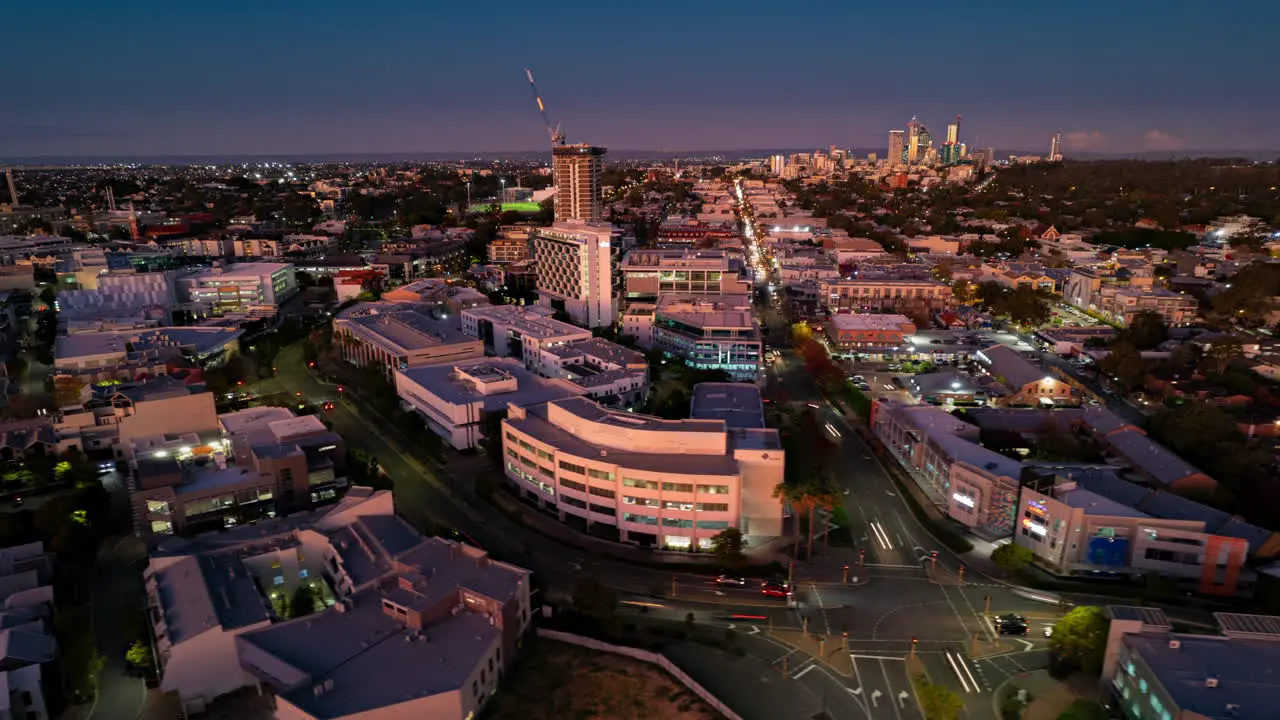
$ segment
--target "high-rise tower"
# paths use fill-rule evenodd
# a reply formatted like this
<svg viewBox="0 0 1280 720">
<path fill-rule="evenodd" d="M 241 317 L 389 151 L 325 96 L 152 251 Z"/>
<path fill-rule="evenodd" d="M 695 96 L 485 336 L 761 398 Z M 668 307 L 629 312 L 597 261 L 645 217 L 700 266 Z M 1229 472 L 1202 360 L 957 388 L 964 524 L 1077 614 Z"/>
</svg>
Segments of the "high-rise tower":
<svg viewBox="0 0 1280 720">
<path fill-rule="evenodd" d="M 1054 162 L 1062 160 L 1061 149 L 1061 132 L 1057 132 L 1052 136 L 1049 156 L 1047 160 Z"/>
<path fill-rule="evenodd" d="M 899 129 L 889 131 L 889 142 L 887 159 L 890 166 L 897 165 L 905 161 L 905 154 L 904 131 Z"/>
<path fill-rule="evenodd" d="M 553 170 L 554 182 L 557 190 L 555 200 L 555 222 L 576 221 L 595 223 L 603 221 L 603 208 L 601 178 L 605 148 L 582 144 L 553 146 Z"/>
<path fill-rule="evenodd" d="M 958 144 L 958 135 L 961 118 L 961 115 L 956 115 L 952 123 L 947 126 L 946 144 L 950 145 L 954 145 Z"/>
<path fill-rule="evenodd" d="M 907 143 L 906 162 L 909 164 L 915 164 L 918 160 L 921 154 L 920 139 L 920 133 L 923 126 L 914 115 L 907 127 L 907 134 L 906 139 Z"/>
</svg>

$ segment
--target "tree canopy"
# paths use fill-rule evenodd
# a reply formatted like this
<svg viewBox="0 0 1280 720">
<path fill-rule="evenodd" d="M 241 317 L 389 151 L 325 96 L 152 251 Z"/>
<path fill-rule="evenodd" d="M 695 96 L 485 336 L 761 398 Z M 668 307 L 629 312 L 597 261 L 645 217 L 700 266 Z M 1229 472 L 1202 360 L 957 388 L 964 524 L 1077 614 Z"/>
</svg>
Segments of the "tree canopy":
<svg viewBox="0 0 1280 720">
<path fill-rule="evenodd" d="M 1097 675 L 1102 666 L 1110 624 L 1110 620 L 1104 608 L 1097 606 L 1080 606 L 1073 609 L 1055 624 L 1050 641 L 1050 648 L 1059 666 L 1065 669 L 1078 669 L 1089 675 Z"/>
</svg>

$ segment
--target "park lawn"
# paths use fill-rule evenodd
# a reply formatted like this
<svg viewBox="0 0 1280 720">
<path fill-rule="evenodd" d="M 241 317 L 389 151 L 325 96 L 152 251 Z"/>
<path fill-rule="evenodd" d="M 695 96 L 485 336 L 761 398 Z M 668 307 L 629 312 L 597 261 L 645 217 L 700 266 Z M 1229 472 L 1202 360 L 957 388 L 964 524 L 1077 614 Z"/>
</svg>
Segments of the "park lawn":
<svg viewBox="0 0 1280 720">
<path fill-rule="evenodd" d="M 721 716 L 659 667 L 642 661 L 539 638 L 531 638 L 512 671 L 501 683 L 497 695 L 481 717 L 491 720 L 629 720 L 636 718 L 661 718 L 665 720 L 717 720 Z"/>
</svg>

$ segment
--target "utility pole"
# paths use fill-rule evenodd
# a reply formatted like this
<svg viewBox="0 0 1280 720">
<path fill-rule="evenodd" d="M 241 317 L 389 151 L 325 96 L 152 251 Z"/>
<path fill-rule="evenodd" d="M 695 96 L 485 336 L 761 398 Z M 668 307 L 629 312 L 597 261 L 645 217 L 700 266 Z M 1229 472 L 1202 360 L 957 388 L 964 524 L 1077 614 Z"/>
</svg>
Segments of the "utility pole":
<svg viewBox="0 0 1280 720">
<path fill-rule="evenodd" d="M 849 567 L 847 564 L 843 566 L 843 583 L 847 584 L 849 581 Z"/>
<path fill-rule="evenodd" d="M 672 597 L 678 597 L 678 579 L 675 575 L 672 578 Z"/>
<path fill-rule="evenodd" d="M 846 655 L 848 652 L 848 631 L 842 631 L 842 650 Z"/>
<path fill-rule="evenodd" d="M 937 551 L 931 551 L 931 558 L 930 556 L 931 564 L 931 572 L 936 573 L 937 557 Z"/>
<path fill-rule="evenodd" d="M 825 659 L 825 647 L 826 637 L 822 635 L 819 639 L 819 650 L 818 657 L 821 659 Z"/>
<path fill-rule="evenodd" d="M 959 584 L 962 585 L 964 584 L 965 567 L 961 564 L 958 569 L 958 576 Z"/>
<path fill-rule="evenodd" d="M 916 637 L 912 637 L 910 647 L 909 656 L 913 660 L 916 656 L 916 652 L 918 640 Z"/>
</svg>

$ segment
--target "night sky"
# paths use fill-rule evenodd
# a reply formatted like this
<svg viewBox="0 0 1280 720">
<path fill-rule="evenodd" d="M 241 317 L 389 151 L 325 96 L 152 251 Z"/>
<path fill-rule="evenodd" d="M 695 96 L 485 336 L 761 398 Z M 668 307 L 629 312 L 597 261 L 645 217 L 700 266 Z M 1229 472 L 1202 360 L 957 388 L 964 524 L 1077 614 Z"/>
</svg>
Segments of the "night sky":
<svg viewBox="0 0 1280 720">
<path fill-rule="evenodd" d="M 887 132 L 918 114 L 937 138 L 955 113 L 964 115 L 961 138 L 973 145 L 1047 152 L 1048 137 L 1061 129 L 1068 151 L 1216 150 L 1280 148 L 1280 85 L 1274 34 L 1280 23 L 1280 0 L 1145 0 L 890 2 L 831 0 L 819 2 L 508 2 L 345 0 L 38 2 L 10 0 L 0 10 L 8 69 L 0 100 L 0 157 L 499 151 L 539 149 L 548 143 L 521 68 L 532 67 L 553 115 L 570 139 L 621 149 L 696 150 L 844 146 L 884 150 Z"/>
</svg>

